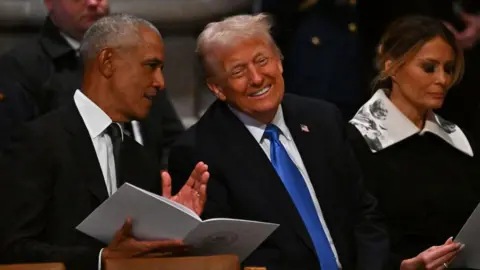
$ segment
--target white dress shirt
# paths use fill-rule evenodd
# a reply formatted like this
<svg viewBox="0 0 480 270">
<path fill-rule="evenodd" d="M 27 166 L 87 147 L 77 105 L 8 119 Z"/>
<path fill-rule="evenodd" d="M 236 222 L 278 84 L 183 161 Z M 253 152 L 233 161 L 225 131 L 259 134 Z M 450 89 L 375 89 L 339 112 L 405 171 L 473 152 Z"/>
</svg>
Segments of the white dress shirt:
<svg viewBox="0 0 480 270">
<path fill-rule="evenodd" d="M 289 156 L 299 170 L 307 186 L 319 218 L 337 262 L 337 265 L 341 268 L 340 261 L 339 263 L 338 255 L 333 242 L 324 218 L 318 201 L 307 171 L 291 134 L 284 120 L 282 107 L 280 105 L 271 123 L 280 129 L 279 139 L 286 150 Z M 232 111 L 242 122 L 259 144 L 271 162 L 270 151 L 270 140 L 264 137 L 264 133 L 266 128 L 266 125 L 239 111 L 231 107 L 229 107 Z"/>
<path fill-rule="evenodd" d="M 103 175 L 108 194 L 110 197 L 117 189 L 117 183 L 112 141 L 106 130 L 112 122 L 111 118 L 100 108 L 79 90 L 76 90 L 74 97 L 75 104 L 86 126 L 94 147 Z M 103 249 L 99 252 L 98 263 L 98 269 L 101 269 L 101 257 Z M 119 125 L 122 131 L 122 140 L 123 138 L 123 128 Z"/>
<path fill-rule="evenodd" d="M 93 144 L 104 178 L 109 197 L 117 190 L 117 183 L 112 140 L 105 130 L 111 125 L 112 121 L 108 115 L 85 95 L 81 91 L 77 90 L 74 95 L 74 101 L 86 126 Z M 122 131 L 122 137 L 123 135 L 123 129 Z"/>
</svg>

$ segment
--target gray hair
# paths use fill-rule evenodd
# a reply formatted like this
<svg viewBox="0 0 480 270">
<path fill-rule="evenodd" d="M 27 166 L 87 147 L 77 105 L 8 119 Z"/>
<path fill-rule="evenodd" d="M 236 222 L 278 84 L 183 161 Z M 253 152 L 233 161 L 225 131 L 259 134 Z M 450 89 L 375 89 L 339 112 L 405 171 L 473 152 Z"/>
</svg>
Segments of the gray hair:
<svg viewBox="0 0 480 270">
<path fill-rule="evenodd" d="M 272 25 L 270 18 L 268 15 L 262 13 L 255 15 L 239 15 L 228 17 L 221 21 L 209 23 L 198 37 L 196 52 L 198 55 L 207 75 L 213 75 L 214 70 L 216 65 L 218 65 L 218 61 L 214 52 L 222 48 L 230 48 L 241 42 L 255 38 L 261 38 L 266 41 L 279 56 L 281 58 L 283 58 L 279 48 L 274 41 L 270 33 Z"/>
<path fill-rule="evenodd" d="M 95 22 L 86 32 L 81 43 L 80 50 L 80 55 L 85 62 L 89 59 L 95 58 L 105 47 L 116 48 L 121 48 L 134 45 L 139 42 L 141 37 L 139 31 L 140 26 L 145 26 L 150 28 L 160 35 L 159 31 L 153 24 L 146 20 L 132 15 L 124 14 L 112 14 L 112 15 L 104 17 Z"/>
</svg>

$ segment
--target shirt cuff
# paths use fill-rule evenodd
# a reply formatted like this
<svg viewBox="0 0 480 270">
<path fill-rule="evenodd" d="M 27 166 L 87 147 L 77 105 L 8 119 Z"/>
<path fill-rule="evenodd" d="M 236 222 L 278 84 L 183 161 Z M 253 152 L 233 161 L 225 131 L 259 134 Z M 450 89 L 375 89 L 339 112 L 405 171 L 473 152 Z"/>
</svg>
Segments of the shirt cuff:
<svg viewBox="0 0 480 270">
<path fill-rule="evenodd" d="M 99 253 L 98 260 L 98 270 L 101 270 L 102 268 L 102 256 L 103 248 L 102 248 Z"/>
</svg>

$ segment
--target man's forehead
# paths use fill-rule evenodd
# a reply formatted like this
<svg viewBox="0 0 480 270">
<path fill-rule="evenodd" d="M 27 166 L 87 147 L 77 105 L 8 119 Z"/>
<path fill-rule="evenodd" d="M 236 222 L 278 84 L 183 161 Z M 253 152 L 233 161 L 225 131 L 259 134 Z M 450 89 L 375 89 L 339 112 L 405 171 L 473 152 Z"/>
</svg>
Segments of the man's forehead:
<svg viewBox="0 0 480 270">
<path fill-rule="evenodd" d="M 156 31 L 148 26 L 141 25 L 140 27 L 139 25 L 139 32 L 142 39 L 147 43 L 155 44 L 159 44 L 163 45 L 163 39 L 161 35 Z"/>
</svg>

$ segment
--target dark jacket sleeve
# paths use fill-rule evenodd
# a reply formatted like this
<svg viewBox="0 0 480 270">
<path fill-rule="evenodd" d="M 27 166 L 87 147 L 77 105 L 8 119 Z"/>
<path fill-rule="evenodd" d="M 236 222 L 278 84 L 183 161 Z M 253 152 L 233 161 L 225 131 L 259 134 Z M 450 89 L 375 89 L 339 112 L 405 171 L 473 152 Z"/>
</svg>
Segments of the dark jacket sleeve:
<svg viewBox="0 0 480 270">
<path fill-rule="evenodd" d="M 22 68 L 15 57 L 9 55 L 0 56 L 0 93 L 4 96 L 0 103 L 0 150 L 8 144 L 8 140 L 14 129 L 18 127 L 20 124 L 30 120 L 37 114 L 37 109 L 30 94 L 27 90 L 24 81 Z"/>
<path fill-rule="evenodd" d="M 336 115 L 336 121 L 341 131 L 341 141 L 338 148 L 340 167 L 345 169 L 342 170 L 344 179 L 349 179 L 353 189 L 352 203 L 356 208 L 354 221 L 355 223 L 354 232 L 357 254 L 357 264 L 355 269 L 362 270 L 385 269 L 388 256 L 389 245 L 387 232 L 385 227 L 383 218 L 377 207 L 377 200 L 366 190 L 363 180 L 363 176 L 360 168 L 347 137 L 344 125 L 339 111 Z"/>
<path fill-rule="evenodd" d="M 351 145 L 352 145 L 354 154 L 359 162 L 360 168 L 364 177 L 365 181 L 364 182 L 367 189 L 373 196 L 376 196 L 381 190 L 378 185 L 378 181 L 384 182 L 386 179 L 381 179 L 375 172 L 375 165 L 370 157 L 371 155 L 371 151 L 364 139 L 358 130 L 352 125 L 348 123 L 347 130 L 347 135 Z M 384 269 L 399 269 L 402 261 L 402 256 L 394 252 L 389 249 L 387 262 L 385 265 Z M 386 227 L 386 231 L 389 231 L 388 227 Z"/>
<path fill-rule="evenodd" d="M 100 249 L 81 246 L 58 246 L 50 244 L 42 240 L 42 236 L 48 224 L 48 207 L 53 195 L 55 173 L 55 157 L 48 145 L 48 141 L 53 139 L 43 135 L 28 127 L 22 127 L 12 137 L 12 142 L 0 155 L 0 169 L 1 173 L 0 182 L 0 226 L 0 263 L 9 263 L 52 262 L 64 262 L 68 269 L 96 269 Z"/>
<path fill-rule="evenodd" d="M 167 93 L 164 90 L 161 94 L 159 105 L 159 109 L 161 112 L 161 118 L 162 140 L 162 158 L 161 162 L 162 166 L 166 168 L 168 164 L 168 158 L 170 149 L 175 141 L 184 130 L 184 127 L 169 97 Z"/>
<path fill-rule="evenodd" d="M 169 161 L 169 172 L 172 178 L 172 194 L 176 194 L 185 183 L 196 164 L 200 161 L 205 162 L 209 167 L 210 177 L 207 186 L 207 199 L 202 217 L 204 219 L 219 217 L 229 217 L 232 215 L 228 198 L 228 192 L 223 180 L 222 174 L 213 160 L 207 159 L 200 153 L 194 136 L 195 132 L 191 129 L 186 132 L 171 149 Z"/>
</svg>

